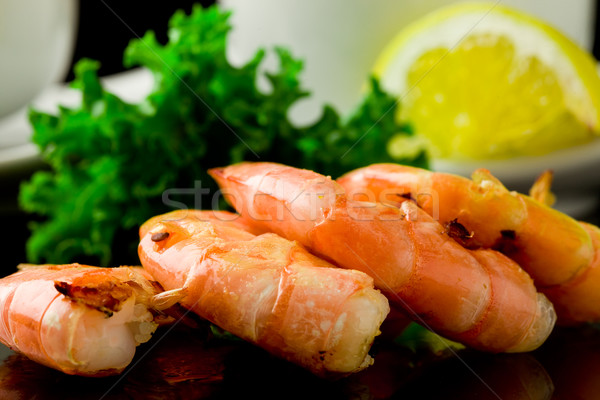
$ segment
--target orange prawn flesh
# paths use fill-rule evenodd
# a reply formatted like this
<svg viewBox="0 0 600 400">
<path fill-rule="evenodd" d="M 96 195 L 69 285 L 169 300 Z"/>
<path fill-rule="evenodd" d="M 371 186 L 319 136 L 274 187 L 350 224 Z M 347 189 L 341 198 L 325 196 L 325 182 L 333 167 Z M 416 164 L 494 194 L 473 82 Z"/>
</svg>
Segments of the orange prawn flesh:
<svg viewBox="0 0 600 400">
<path fill-rule="evenodd" d="M 595 250 L 595 257 L 588 267 L 583 270 L 575 277 L 566 283 L 545 289 L 544 292 L 552 302 L 559 317 L 559 322 L 564 325 L 573 325 L 583 322 L 587 322 L 600 321 L 600 229 L 593 225 L 585 223 L 581 223 L 582 227 L 590 234 Z"/>
<path fill-rule="evenodd" d="M 149 309 L 158 303 L 166 307 L 174 304 L 181 296 L 179 292 L 170 298 L 149 281 L 139 267 L 103 268 L 74 264 L 30 266 L 0 280 L 0 341 L 12 349 L 39 363 L 66 373 L 89 376 L 105 376 L 119 373 L 131 362 L 137 345 L 148 341 L 157 326 Z"/>
<path fill-rule="evenodd" d="M 590 235 L 573 219 L 528 196 L 508 190 L 485 169 L 476 170 L 472 176 L 472 180 L 452 174 L 442 173 L 396 164 L 375 164 L 348 173 L 337 180 L 347 191 L 361 198 L 369 197 L 388 204 L 395 204 L 398 195 L 410 197 L 425 211 L 443 224 L 455 221 L 474 234 L 469 246 L 499 249 L 513 259 L 528 272 L 539 288 L 549 287 L 567 282 L 590 264 L 595 254 Z"/>
<path fill-rule="evenodd" d="M 534 280 L 537 287 L 555 304 L 559 323 L 563 325 L 570 325 L 583 322 L 600 321 L 600 310 L 595 292 L 600 293 L 600 277 L 595 269 L 599 250 L 595 230 L 550 207 L 553 197 L 549 190 L 551 174 L 543 174 L 533 187 L 530 196 L 508 191 L 499 181 L 485 170 L 476 170 L 472 180 L 450 174 L 433 172 L 411 167 L 394 164 L 377 164 L 353 171 L 338 179 L 338 183 L 359 198 L 371 197 L 390 204 L 397 203 L 398 197 L 393 193 L 401 193 L 411 198 L 428 213 L 446 224 L 456 221 L 473 235 L 466 245 L 472 247 L 496 248 L 515 260 Z"/>
<path fill-rule="evenodd" d="M 342 375 L 358 371 L 369 366 L 373 361 L 368 352 L 381 324 L 389 311 L 388 301 L 373 285 L 373 279 L 359 271 L 342 270 L 310 254 L 300 245 L 271 233 L 255 236 L 237 215 L 224 212 L 181 210 L 152 218 L 141 227 L 139 253 L 143 266 L 167 289 L 185 288 L 188 295 L 180 304 L 224 329 L 265 349 L 275 355 L 302 366 L 319 376 Z"/>
<path fill-rule="evenodd" d="M 316 254 L 334 262 L 341 267 L 360 270 L 372 276 L 376 285 L 392 303 L 405 311 L 409 317 L 452 339 L 478 349 L 495 352 L 531 350 L 540 345 L 550 333 L 555 321 L 554 310 L 545 297 L 537 293 L 529 276 L 511 260 L 499 253 L 491 250 L 469 251 L 455 242 L 440 224 L 410 202 L 403 202 L 400 208 L 372 202 L 359 202 L 348 199 L 343 188 L 329 178 L 314 172 L 271 163 L 243 163 L 208 171 L 219 183 L 226 198 L 244 218 L 246 222 L 263 231 L 271 231 L 301 243 Z"/>
</svg>

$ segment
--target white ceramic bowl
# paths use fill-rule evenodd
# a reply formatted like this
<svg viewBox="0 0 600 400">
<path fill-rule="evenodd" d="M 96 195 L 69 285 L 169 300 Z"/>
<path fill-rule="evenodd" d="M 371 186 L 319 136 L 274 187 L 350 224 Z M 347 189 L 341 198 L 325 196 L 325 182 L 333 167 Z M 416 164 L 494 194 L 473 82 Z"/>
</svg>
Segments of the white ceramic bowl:
<svg viewBox="0 0 600 400">
<path fill-rule="evenodd" d="M 66 74 L 71 59 L 76 29 L 78 4 L 77 0 L 0 0 L 0 118 L 12 113 L 25 106 L 50 84 L 61 80 Z"/>
</svg>

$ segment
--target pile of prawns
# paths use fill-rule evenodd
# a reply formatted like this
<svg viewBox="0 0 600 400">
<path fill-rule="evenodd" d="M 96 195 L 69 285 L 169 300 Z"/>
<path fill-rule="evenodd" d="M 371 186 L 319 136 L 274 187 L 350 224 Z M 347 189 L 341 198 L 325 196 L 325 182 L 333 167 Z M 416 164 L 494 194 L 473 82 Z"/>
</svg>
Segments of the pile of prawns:
<svg viewBox="0 0 600 400">
<path fill-rule="evenodd" d="M 437 333 L 476 349 L 492 352 L 522 352 L 534 350 L 544 342 L 556 323 L 570 325 L 600 320 L 600 228 L 573 219 L 551 208 L 550 173 L 545 173 L 535 183 L 529 196 L 510 191 L 486 170 L 476 170 L 471 179 L 394 164 L 373 165 L 350 172 L 335 181 L 316 172 L 266 162 L 237 164 L 208 171 L 238 214 L 222 211 L 180 210 L 151 218 L 140 227 L 140 267 L 100 268 L 76 264 L 64 265 L 27 266 L 0 281 L 0 341 L 35 361 L 70 374 L 101 376 L 119 373 L 132 361 L 136 346 L 149 340 L 160 322 L 166 320 L 164 311 L 177 303 L 222 328 L 320 376 L 341 376 L 361 370 L 374 363 L 369 351 L 391 307 Z"/>
</svg>

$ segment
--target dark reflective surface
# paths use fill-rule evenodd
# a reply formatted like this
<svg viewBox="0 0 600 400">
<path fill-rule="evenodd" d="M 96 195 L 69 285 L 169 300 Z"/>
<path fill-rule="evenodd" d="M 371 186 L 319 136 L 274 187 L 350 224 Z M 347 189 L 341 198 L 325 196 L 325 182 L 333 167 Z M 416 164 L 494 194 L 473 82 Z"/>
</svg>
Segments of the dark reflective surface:
<svg viewBox="0 0 600 400">
<path fill-rule="evenodd" d="M 334 381 L 322 380 L 296 366 L 273 357 L 260 349 L 243 342 L 211 338 L 206 329 L 194 329 L 181 326 L 169 331 L 163 327 L 151 343 L 138 348 L 138 354 L 131 367 L 120 376 L 105 378 L 86 378 L 66 375 L 35 363 L 20 355 L 9 353 L 0 366 L 0 399 L 169 399 L 282 398 L 301 399 L 374 398 L 370 391 L 370 382 L 379 386 L 378 381 L 365 375 Z M 384 374 L 405 373 L 407 362 L 403 361 L 395 368 L 386 368 Z M 392 364 L 403 359 L 390 357 Z M 385 397 L 390 393 L 383 388 Z"/>
<path fill-rule="evenodd" d="M 0 365 L 0 399 L 225 399 L 229 398 L 292 399 L 497 399 L 600 399 L 600 328 L 557 329 L 544 346 L 534 353 L 493 355 L 464 350 L 454 354 L 447 352 L 435 354 L 422 350 L 415 352 L 389 341 L 381 341 L 376 344 L 376 364 L 363 372 L 333 381 L 319 379 L 295 365 L 276 359 L 260 349 L 240 341 L 217 339 L 211 336 L 207 328 L 196 329 L 180 326 L 172 330 L 162 328 L 151 343 L 140 347 L 132 366 L 120 376 L 94 379 L 67 375 L 39 365 L 22 356 L 10 352 Z"/>
<path fill-rule="evenodd" d="M 552 381 L 542 365 L 530 354 L 507 354 L 493 355 L 462 352 L 457 356 L 426 367 L 411 381 L 397 392 L 395 398 L 460 399 L 466 400 L 473 399 L 485 400 L 490 399 L 516 400 L 525 399 L 551 399 L 554 391 L 554 386 Z"/>
<path fill-rule="evenodd" d="M 570 399 L 583 400 L 600 399 L 600 327 L 589 327 L 585 328 L 556 330 L 542 349 L 536 352 L 536 356 L 544 366 L 554 383 L 555 389 L 553 399 Z"/>
</svg>

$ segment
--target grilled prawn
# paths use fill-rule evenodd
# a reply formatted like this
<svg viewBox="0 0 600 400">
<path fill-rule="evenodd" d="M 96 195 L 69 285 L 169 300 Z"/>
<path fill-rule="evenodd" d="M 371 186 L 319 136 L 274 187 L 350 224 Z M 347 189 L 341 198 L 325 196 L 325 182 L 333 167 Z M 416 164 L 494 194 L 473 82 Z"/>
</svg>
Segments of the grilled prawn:
<svg viewBox="0 0 600 400">
<path fill-rule="evenodd" d="M 560 324 L 570 325 L 585 322 L 600 321 L 600 231 L 597 227 L 579 222 L 547 205 L 552 197 L 549 189 L 551 174 L 543 174 L 533 187 L 530 196 L 508 190 L 486 170 L 481 169 L 474 172 L 472 180 L 451 174 L 434 172 L 396 164 L 376 164 L 347 173 L 337 181 L 359 199 L 372 198 L 388 204 L 400 204 L 406 197 L 411 198 L 428 213 L 446 224 L 454 222 L 464 227 L 469 237 L 465 244 L 470 247 L 496 248 L 515 260 L 533 279 L 539 290 L 546 295 L 555 306 Z"/>
<path fill-rule="evenodd" d="M 37 362 L 66 373 L 89 376 L 105 376 L 119 373 L 130 363 L 138 345 L 148 341 L 157 327 L 150 309 L 163 309 L 172 305 L 184 295 L 181 291 L 165 293 L 150 282 L 140 267 L 102 268 L 69 263 L 69 265 L 55 265 L 30 266 L 0 280 L 0 338 L 3 344 Z"/>
<path fill-rule="evenodd" d="M 372 278 L 360 271 L 342 270 L 310 254 L 300 245 L 271 233 L 256 236 L 249 232 L 249 226 L 242 223 L 237 215 L 224 212 L 181 210 L 149 219 L 140 229 L 139 255 L 144 268 L 167 289 L 186 289 L 187 295 L 180 304 L 224 329 L 265 349 L 275 355 L 300 365 L 320 376 L 346 374 L 358 371 L 369 366 L 373 361 L 368 352 L 381 324 L 389 311 L 388 300 L 374 287 Z"/>
</svg>

